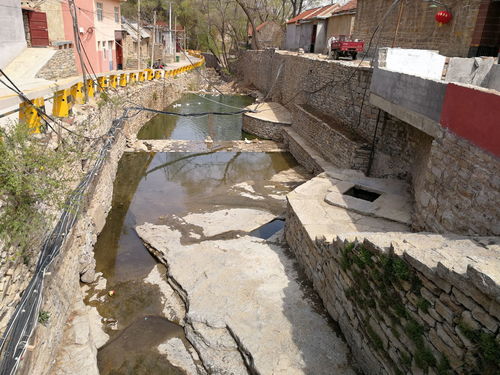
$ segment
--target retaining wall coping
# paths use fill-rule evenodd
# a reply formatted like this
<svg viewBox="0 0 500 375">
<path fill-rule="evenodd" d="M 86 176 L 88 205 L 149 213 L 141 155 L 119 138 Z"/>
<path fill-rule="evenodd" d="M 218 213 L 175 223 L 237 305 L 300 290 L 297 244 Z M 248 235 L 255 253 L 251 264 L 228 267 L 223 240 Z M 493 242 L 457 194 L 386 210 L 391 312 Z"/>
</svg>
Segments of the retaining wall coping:
<svg viewBox="0 0 500 375">
<path fill-rule="evenodd" d="M 347 241 L 352 242 L 354 238 L 361 242 L 368 243 L 370 247 L 384 253 L 390 251 L 403 258 L 416 269 L 430 279 L 439 277 L 462 289 L 470 290 L 470 285 L 474 286 L 481 292 L 500 303 L 500 237 L 469 237 L 454 235 L 445 235 L 426 233 L 387 232 L 382 234 L 378 233 L 344 233 L 337 236 L 336 241 Z M 475 299 L 482 299 L 477 296 L 471 296 Z M 489 310 L 489 306 L 485 306 L 486 310 Z M 500 310 L 496 313 L 500 315 Z"/>
</svg>

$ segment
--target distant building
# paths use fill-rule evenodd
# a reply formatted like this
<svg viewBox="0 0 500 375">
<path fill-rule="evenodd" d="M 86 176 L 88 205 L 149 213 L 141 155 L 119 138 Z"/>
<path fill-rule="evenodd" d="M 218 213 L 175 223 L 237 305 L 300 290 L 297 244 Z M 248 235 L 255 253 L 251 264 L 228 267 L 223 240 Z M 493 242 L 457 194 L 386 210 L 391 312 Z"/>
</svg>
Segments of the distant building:
<svg viewBox="0 0 500 375">
<path fill-rule="evenodd" d="M 343 6 L 334 10 L 328 19 L 327 28 L 327 34 L 326 41 L 332 37 L 339 37 L 343 36 L 352 37 L 353 32 L 357 9 L 357 0 L 352 0 Z"/>
<path fill-rule="evenodd" d="M 83 58 L 89 72 L 105 72 L 117 69 L 123 65 L 123 53 L 120 38 L 121 25 L 120 4 L 124 0 L 75 0 L 76 12 L 78 23 L 79 38 L 82 42 Z M 50 46 L 60 49 L 73 48 L 77 68 L 81 73 L 80 59 L 77 53 L 74 34 L 73 20 L 67 1 L 53 0 L 36 1 L 32 0 L 22 1 L 25 27 L 25 33 L 28 46 L 37 47 L 46 47 Z M 114 32 L 118 32 L 117 39 Z"/>
<path fill-rule="evenodd" d="M 431 1 L 403 1 L 389 13 L 384 22 L 379 42 L 379 47 L 394 47 L 438 50 L 442 54 L 448 56 L 468 57 L 483 56 L 498 56 L 500 43 L 500 1 L 494 0 L 448 0 L 440 2 L 435 2 Z M 358 0 L 357 16 L 354 28 L 355 37 L 365 40 L 369 40 L 382 17 L 389 9 L 392 2 L 385 0 Z M 448 10 L 452 17 L 449 23 L 441 25 L 434 19 L 437 12 Z"/>
<path fill-rule="evenodd" d="M 327 49 L 327 42 L 330 36 L 342 35 L 351 36 L 356 10 L 357 1 L 353 0 L 341 5 L 338 3 L 316 8 L 310 9 L 303 12 L 288 21 L 286 25 L 286 34 L 285 49 L 294 50 L 301 48 L 306 52 L 315 53 L 325 53 Z"/>
<path fill-rule="evenodd" d="M 256 27 L 257 37 L 259 44 L 260 48 L 278 48 L 282 47 L 284 36 L 283 28 L 277 22 L 273 21 L 267 21 L 257 26 Z M 253 28 L 249 24 L 248 33 L 248 45 L 251 45 L 253 36 Z"/>
<path fill-rule="evenodd" d="M 124 18 L 122 18 L 121 41 L 123 56 L 123 69 L 137 69 L 138 65 L 138 58 L 139 44 L 140 42 L 141 68 L 146 68 L 149 63 L 151 53 L 150 46 L 151 35 L 146 28 L 140 26 L 140 34 L 138 34 L 138 27 L 136 22 L 131 22 Z M 140 41 L 138 42 L 139 37 L 140 37 Z"/>
</svg>

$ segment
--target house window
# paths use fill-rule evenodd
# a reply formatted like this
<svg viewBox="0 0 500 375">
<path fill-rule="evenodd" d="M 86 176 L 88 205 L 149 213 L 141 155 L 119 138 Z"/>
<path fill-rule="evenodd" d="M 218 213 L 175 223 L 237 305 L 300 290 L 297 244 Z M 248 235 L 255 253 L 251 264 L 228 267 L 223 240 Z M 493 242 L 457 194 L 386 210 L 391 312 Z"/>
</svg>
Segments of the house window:
<svg viewBox="0 0 500 375">
<path fill-rule="evenodd" d="M 135 53 L 139 52 L 138 51 L 138 46 L 137 42 L 133 42 L 133 48 Z"/>
<path fill-rule="evenodd" d="M 114 7 L 114 15 L 115 23 L 119 23 L 119 7 Z"/>
<path fill-rule="evenodd" d="M 98 21 L 102 21 L 103 19 L 103 3 L 96 2 L 96 9 L 97 19 Z"/>
</svg>

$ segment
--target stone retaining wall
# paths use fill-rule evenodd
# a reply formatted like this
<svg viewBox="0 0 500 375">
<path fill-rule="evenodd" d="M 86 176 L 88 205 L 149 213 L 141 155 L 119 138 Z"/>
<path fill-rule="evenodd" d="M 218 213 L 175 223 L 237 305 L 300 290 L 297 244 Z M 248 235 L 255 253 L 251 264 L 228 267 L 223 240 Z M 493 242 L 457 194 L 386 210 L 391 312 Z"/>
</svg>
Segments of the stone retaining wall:
<svg viewBox="0 0 500 375">
<path fill-rule="evenodd" d="M 414 229 L 447 233 L 488 236 L 500 234 L 499 215 L 500 188 L 498 176 L 500 172 L 500 159 L 444 129 L 434 138 L 418 129 L 382 111 L 377 131 L 374 138 L 378 109 L 369 104 L 369 88 L 372 72 L 370 68 L 357 69 L 357 65 L 347 62 L 334 62 L 284 51 L 247 51 L 239 61 L 238 72 L 246 83 L 253 85 L 266 94 L 273 88 L 269 96 L 292 111 L 295 105 L 311 109 L 316 113 L 332 118 L 335 124 L 363 139 L 375 150 L 370 172 L 372 177 L 394 177 L 411 181 L 415 205 L 413 224 Z M 328 153 L 335 138 L 328 139 L 328 132 L 311 130 L 306 140 L 322 154 Z M 295 119 L 292 126 L 300 133 L 301 122 Z M 366 89 L 366 97 L 361 114 L 360 109 Z M 334 152 L 327 159 L 332 161 L 337 157 Z M 363 170 L 362 166 L 355 164 L 354 167 Z"/>
<path fill-rule="evenodd" d="M 498 247 L 490 238 L 472 240 L 463 238 L 428 234 L 396 233 L 360 233 L 336 236 L 333 241 L 319 240 L 313 242 L 289 205 L 285 230 L 286 239 L 333 319 L 337 321 L 359 364 L 366 374 L 449 374 L 456 373 L 497 374 L 500 367 L 500 287 Z"/>
<path fill-rule="evenodd" d="M 340 127 L 334 126 L 333 120 L 323 119 L 308 111 L 308 109 L 298 105 L 295 105 L 293 116 L 292 128 L 300 135 L 313 145 L 324 157 L 336 167 L 344 169 L 354 169 L 366 172 L 368 168 L 369 157 L 370 153 L 370 146 L 362 139 Z"/>
<path fill-rule="evenodd" d="M 52 266 L 44 284 L 43 299 L 41 311 L 47 311 L 50 317 L 47 326 L 37 325 L 32 341 L 33 347 L 27 352 L 19 370 L 19 374 L 52 374 L 54 363 L 61 342 L 66 321 L 70 318 L 75 305 L 80 306 L 83 297 L 80 286 L 80 278 L 88 282 L 93 281 L 95 263 L 93 248 L 98 235 L 104 226 L 111 204 L 113 189 L 113 182 L 119 161 L 125 149 L 126 137 L 135 135 L 142 125 L 154 115 L 148 112 L 143 112 L 126 121 L 124 129 L 120 131 L 108 158 L 90 190 L 85 207 L 60 254 Z M 168 79 L 166 84 L 161 81 L 152 81 L 134 85 L 120 90 L 118 96 L 97 106 L 92 107 L 86 106 L 86 112 L 78 116 L 73 124 L 81 129 L 91 126 L 92 137 L 105 133 L 111 125 L 112 120 L 122 114 L 122 106 L 115 103 L 122 103 L 127 99 L 151 108 L 162 109 L 171 102 L 177 100 L 198 76 L 193 73 L 187 73 L 174 79 Z M 33 261 L 30 266 L 23 266 L 23 258 L 7 252 L 0 266 L 0 278 L 3 282 L 2 301 L 2 331 L 3 331 L 27 283 L 33 274 Z M 91 338 L 85 345 L 94 344 Z"/>
<path fill-rule="evenodd" d="M 272 87 L 268 99 L 283 105 L 293 112 L 295 104 L 306 106 L 317 112 L 334 119 L 337 125 L 365 140 L 371 145 L 375 132 L 378 109 L 369 103 L 370 85 L 373 68 L 363 67 L 358 68 L 356 63 L 327 60 L 285 51 L 264 50 L 266 51 L 246 51 L 236 65 L 237 72 L 246 84 L 254 86 L 266 95 Z M 411 180 L 418 151 L 422 146 L 423 138 L 419 136 L 420 131 L 387 114 L 381 118 L 376 138 L 376 150 L 371 173 L 375 177 L 396 177 Z M 322 138 L 324 134 L 318 133 L 317 137 Z"/>
<path fill-rule="evenodd" d="M 287 149 L 299 163 L 301 165 L 310 173 L 314 175 L 318 174 L 324 171 L 324 168 L 319 161 L 323 159 L 321 157 L 317 152 L 307 145 L 304 141 L 300 142 L 300 136 L 297 135 L 293 129 L 286 129 L 283 133 L 283 143 Z"/>
<path fill-rule="evenodd" d="M 54 55 L 40 70 L 36 75 L 36 78 L 41 78 L 51 80 L 69 77 L 78 75 L 76 68 L 74 52 L 74 48 L 69 48 L 67 49 L 62 49 L 58 50 Z"/>
<path fill-rule="evenodd" d="M 242 130 L 246 132 L 257 136 L 264 139 L 268 139 L 273 140 L 277 142 L 283 142 L 283 135 L 282 133 L 284 128 L 289 127 L 289 125 L 282 124 L 274 122 L 262 120 L 251 116 L 243 115 L 242 120 Z"/>
</svg>

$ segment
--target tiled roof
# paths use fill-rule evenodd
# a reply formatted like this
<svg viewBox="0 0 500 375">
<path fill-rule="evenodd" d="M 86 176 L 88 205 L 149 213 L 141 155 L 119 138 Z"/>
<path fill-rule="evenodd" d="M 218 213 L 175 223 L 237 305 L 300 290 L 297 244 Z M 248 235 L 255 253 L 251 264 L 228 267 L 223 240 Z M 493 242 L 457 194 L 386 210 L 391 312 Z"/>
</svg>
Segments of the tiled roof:
<svg viewBox="0 0 500 375">
<path fill-rule="evenodd" d="M 287 22 L 287 24 L 297 23 L 302 22 L 316 18 L 328 18 L 333 15 L 346 12 L 351 11 L 357 8 L 357 0 L 353 0 L 341 7 L 337 4 L 333 4 L 322 7 L 319 7 L 307 10 L 301 13 Z"/>
<path fill-rule="evenodd" d="M 288 21 L 287 24 L 295 23 L 303 19 L 304 19 L 313 13 L 317 11 L 323 7 L 318 7 L 320 8 L 315 8 L 308 10 L 305 11 L 296 16 Z"/>
<path fill-rule="evenodd" d="M 335 14 L 342 13 L 355 10 L 356 8 L 357 10 L 357 0 L 352 0 L 346 4 L 333 12 Z"/>
</svg>

